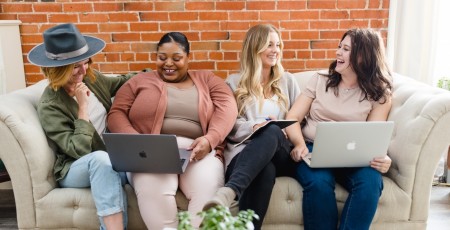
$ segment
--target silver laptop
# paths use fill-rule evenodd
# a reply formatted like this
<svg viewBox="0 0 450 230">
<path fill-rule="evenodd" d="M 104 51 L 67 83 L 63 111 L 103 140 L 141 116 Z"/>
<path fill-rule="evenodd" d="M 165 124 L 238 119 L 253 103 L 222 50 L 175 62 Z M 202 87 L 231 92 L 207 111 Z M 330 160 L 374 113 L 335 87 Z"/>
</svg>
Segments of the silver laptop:
<svg viewBox="0 0 450 230">
<path fill-rule="evenodd" d="M 381 157 L 386 156 L 394 126 L 394 122 L 390 121 L 373 121 L 369 122 L 319 122 L 317 128 L 314 142 L 313 151 L 302 159 L 311 167 L 316 168 L 351 167 L 360 167 L 369 166 L 371 160 L 375 157 Z"/>
<path fill-rule="evenodd" d="M 175 135 L 168 135 L 162 134 L 158 135 L 152 134 L 134 134 L 112 133 L 103 133 L 103 138 L 114 170 L 125 172 L 142 172 L 153 173 L 176 174 L 182 174 L 185 170 L 189 162 L 191 151 L 187 151 L 186 149 L 179 149 L 178 146 Z"/>
</svg>

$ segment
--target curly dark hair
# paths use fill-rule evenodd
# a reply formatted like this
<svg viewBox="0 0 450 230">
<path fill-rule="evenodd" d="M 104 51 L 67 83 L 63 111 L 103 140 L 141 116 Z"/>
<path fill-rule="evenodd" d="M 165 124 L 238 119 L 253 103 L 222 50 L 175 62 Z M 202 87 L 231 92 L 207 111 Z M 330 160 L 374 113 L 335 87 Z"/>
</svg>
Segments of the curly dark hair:
<svg viewBox="0 0 450 230">
<path fill-rule="evenodd" d="M 350 64 L 357 76 L 359 87 L 363 90 L 365 97 L 361 100 L 369 100 L 378 101 L 384 99 L 379 103 L 385 103 L 391 93 L 392 87 L 392 75 L 385 58 L 385 49 L 383 40 L 379 32 L 377 32 L 371 29 L 349 29 L 342 37 L 340 43 L 346 36 L 350 36 L 351 40 Z M 328 78 L 326 89 L 333 88 L 335 95 L 338 96 L 338 86 L 342 79 L 341 74 L 335 71 L 337 59 L 330 64 L 328 74 L 325 74 Z"/>
</svg>

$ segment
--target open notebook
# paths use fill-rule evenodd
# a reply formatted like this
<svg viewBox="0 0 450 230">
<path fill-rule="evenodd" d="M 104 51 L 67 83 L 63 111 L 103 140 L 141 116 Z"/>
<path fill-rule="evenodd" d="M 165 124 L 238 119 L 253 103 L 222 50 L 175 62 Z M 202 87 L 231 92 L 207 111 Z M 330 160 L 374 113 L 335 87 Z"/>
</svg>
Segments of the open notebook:
<svg viewBox="0 0 450 230">
<path fill-rule="evenodd" d="M 258 133 L 270 124 L 274 124 L 278 126 L 282 129 L 288 127 L 298 121 L 296 120 L 270 120 L 265 123 L 265 124 L 254 131 L 240 142 L 234 145 L 234 147 L 236 147 L 240 145 L 246 141 L 250 139 L 256 134 Z"/>
</svg>

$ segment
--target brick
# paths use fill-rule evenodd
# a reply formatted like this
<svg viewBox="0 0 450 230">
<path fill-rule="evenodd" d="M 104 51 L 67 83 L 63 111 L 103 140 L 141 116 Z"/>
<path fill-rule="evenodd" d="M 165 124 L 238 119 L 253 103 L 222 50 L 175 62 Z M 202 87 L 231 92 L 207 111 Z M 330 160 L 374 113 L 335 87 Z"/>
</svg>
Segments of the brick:
<svg viewBox="0 0 450 230">
<path fill-rule="evenodd" d="M 136 53 L 135 57 L 136 61 L 146 61 L 150 62 L 150 60 L 151 62 L 150 57 L 148 53 Z"/>
<path fill-rule="evenodd" d="M 220 29 L 223 30 L 227 31 L 230 30 L 242 30 L 247 31 L 250 27 L 250 23 L 248 22 L 237 22 L 224 21 L 220 22 Z"/>
<path fill-rule="evenodd" d="M 229 32 L 221 32 L 217 31 L 219 32 L 201 32 L 200 35 L 202 40 L 229 40 Z"/>
<path fill-rule="evenodd" d="M 238 10 L 244 10 L 245 8 L 245 1 L 229 1 L 225 2 L 215 2 L 216 6 L 216 10 L 225 10 L 229 11 Z"/>
<path fill-rule="evenodd" d="M 311 51 L 311 57 L 314 59 L 322 59 L 326 58 L 326 52 L 322 50 L 315 50 Z"/>
<path fill-rule="evenodd" d="M 37 25 L 33 25 L 27 24 L 25 25 L 20 25 L 19 30 L 20 30 L 20 34 L 39 33 L 39 29 Z"/>
<path fill-rule="evenodd" d="M 138 52 L 152 52 L 156 51 L 156 43 L 149 43 L 147 42 L 139 43 L 133 42 L 135 43 L 131 43 L 131 51 Z"/>
<path fill-rule="evenodd" d="M 170 12 L 169 15 L 169 20 L 172 21 L 198 21 L 199 17 L 199 13 L 197 12 Z"/>
<path fill-rule="evenodd" d="M 263 20 L 289 20 L 290 18 L 290 16 L 289 11 L 264 11 L 260 12 L 260 19 Z"/>
<path fill-rule="evenodd" d="M 305 66 L 306 68 L 317 69 L 324 69 L 328 68 L 328 67 L 333 60 L 317 60 L 311 59 L 313 60 L 306 60 L 305 62 Z"/>
<path fill-rule="evenodd" d="M 335 39 L 339 40 L 341 39 L 343 35 L 347 30 L 329 30 L 325 31 L 320 31 L 320 39 Z"/>
<path fill-rule="evenodd" d="M 118 53 L 105 53 L 105 60 L 108 62 L 116 62 L 120 61 L 120 54 Z"/>
<path fill-rule="evenodd" d="M 306 30 L 310 29 L 310 22 L 304 21 L 303 20 L 297 21 L 292 20 L 290 21 L 286 21 L 280 22 L 280 26 L 285 29 L 288 30 Z"/>
<path fill-rule="evenodd" d="M 48 14 L 35 14 L 29 13 L 27 14 L 19 14 L 17 19 L 21 21 L 23 22 L 21 23 L 44 23 L 48 22 L 47 15 Z"/>
<path fill-rule="evenodd" d="M 131 47 L 129 43 L 108 43 L 103 51 L 104 52 L 112 53 L 113 52 L 126 52 L 131 50 L 130 47 Z"/>
<path fill-rule="evenodd" d="M 128 70 L 128 64 L 126 63 L 119 63 L 115 62 L 117 63 L 105 64 L 99 64 L 99 68 L 101 72 L 113 72 L 111 73 L 122 71 L 125 69 Z"/>
<path fill-rule="evenodd" d="M 120 60 L 123 62 L 132 62 L 136 61 L 135 58 L 135 54 L 134 52 L 132 53 L 121 53 L 120 56 Z"/>
<path fill-rule="evenodd" d="M 238 61 L 234 61 L 230 62 L 231 61 L 228 61 L 224 62 L 216 62 L 217 68 L 217 69 L 224 70 L 239 70 L 239 67 L 240 65 Z"/>
<path fill-rule="evenodd" d="M 371 19 L 369 23 L 369 26 L 367 27 L 374 28 L 388 28 L 388 21 L 387 19 L 381 20 Z"/>
<path fill-rule="evenodd" d="M 282 64 L 285 69 L 286 70 L 290 72 L 293 71 L 290 69 L 304 69 L 305 65 L 305 61 L 303 60 L 284 60 L 283 59 Z"/>
<path fill-rule="evenodd" d="M 308 40 L 304 41 L 298 40 L 286 40 L 282 43 L 284 43 L 284 48 L 287 49 L 309 49 L 309 42 Z"/>
<path fill-rule="evenodd" d="M 135 71 L 142 71 L 144 69 L 149 68 L 153 70 L 156 70 L 157 68 L 155 63 L 147 62 L 138 63 L 134 62 L 136 63 L 130 63 L 130 67 L 128 72 Z"/>
<path fill-rule="evenodd" d="M 352 10 L 350 14 L 350 19 L 364 19 L 375 18 L 373 19 L 388 18 L 389 13 L 388 9 L 385 9 L 381 10 Z"/>
<path fill-rule="evenodd" d="M 238 52 L 223 52 L 224 54 L 224 58 L 222 59 L 227 60 L 237 60 L 238 58 Z M 241 46 L 242 48 L 242 43 Z"/>
<path fill-rule="evenodd" d="M 140 11 L 138 12 L 147 11 L 152 11 L 154 10 L 154 6 L 153 2 L 127 2 L 125 3 L 124 4 L 124 10 L 127 11 Z"/>
<path fill-rule="evenodd" d="M 60 14 L 49 14 L 48 17 L 48 21 L 52 23 L 69 23 L 69 22 L 77 24 L 76 23 L 79 21 L 78 14 L 71 14 L 64 13 Z"/>
<path fill-rule="evenodd" d="M 194 32 L 187 32 L 183 31 L 182 33 L 187 37 L 190 42 L 193 41 L 199 41 L 201 40 L 199 34 L 200 33 L 196 31 Z"/>
<path fill-rule="evenodd" d="M 135 31 L 136 32 L 150 32 L 157 31 L 159 27 L 157 22 L 132 22 L 129 24 L 129 28 L 131 32 Z"/>
<path fill-rule="evenodd" d="M 307 8 L 310 9 L 336 9 L 336 0 L 316 0 L 314 1 L 308 1 L 307 4 Z"/>
<path fill-rule="evenodd" d="M 368 8 L 371 9 L 375 9 L 373 8 L 377 9 L 380 8 L 383 2 L 382 0 L 369 0 L 368 3 Z"/>
<path fill-rule="evenodd" d="M 158 32 L 156 33 L 144 33 L 140 36 L 142 36 L 142 41 L 158 42 L 165 32 Z"/>
<path fill-rule="evenodd" d="M 334 49 L 338 46 L 339 42 L 339 40 L 318 40 L 316 41 L 310 41 L 311 45 L 310 44 L 311 49 Z"/>
<path fill-rule="evenodd" d="M 16 20 L 18 19 L 18 15 L 16 14 L 7 14 L 4 13 L 0 14 L 0 20 Z"/>
<path fill-rule="evenodd" d="M 110 13 L 108 14 L 110 23 L 111 22 L 135 22 L 139 21 L 139 13 L 135 12 L 129 12 L 131 13 L 126 12 L 128 13 Z"/>
<path fill-rule="evenodd" d="M 80 22 L 90 22 L 103 23 L 107 23 L 109 20 L 108 15 L 107 15 L 103 13 L 82 13 L 84 14 L 80 14 L 79 17 Z"/>
<path fill-rule="evenodd" d="M 103 24 L 99 24 L 99 32 L 128 32 L 128 24 L 124 23 L 105 23 Z"/>
<path fill-rule="evenodd" d="M 64 3 L 63 6 L 63 11 L 66 12 L 92 12 L 93 10 L 93 4 L 89 3 Z"/>
<path fill-rule="evenodd" d="M 33 6 L 32 4 L 28 3 L 2 3 L 1 6 L 1 12 L 4 13 L 20 13 L 33 12 L 32 6 Z"/>
<path fill-rule="evenodd" d="M 189 64 L 189 69 L 196 70 L 214 70 L 215 68 L 215 62 L 209 61 L 198 61 L 200 62 L 194 61 L 190 61 Z"/>
<path fill-rule="evenodd" d="M 176 23 L 168 22 L 162 22 L 164 23 L 160 23 L 160 29 L 163 31 L 185 31 L 189 30 L 189 23 L 187 22 L 174 22 Z"/>
<path fill-rule="evenodd" d="M 230 21 L 231 20 L 235 21 L 240 20 L 258 20 L 259 18 L 259 13 L 255 11 L 238 11 L 234 12 L 229 12 Z"/>
<path fill-rule="evenodd" d="M 215 10 L 215 2 L 211 1 L 211 2 L 191 1 L 185 3 L 185 9 L 191 11 L 210 11 Z"/>
<path fill-rule="evenodd" d="M 182 1 L 179 1 L 177 2 L 155 2 L 155 11 L 185 11 L 184 3 L 186 2 Z"/>
<path fill-rule="evenodd" d="M 199 20 L 203 21 L 203 20 L 207 21 L 212 20 L 216 21 L 217 20 L 227 20 L 228 18 L 228 13 L 226 12 L 217 12 L 217 11 L 213 13 L 209 12 L 200 12 L 199 15 Z"/>
<path fill-rule="evenodd" d="M 337 8 L 340 9 L 365 9 L 366 7 L 366 2 L 368 1 L 354 0 L 337 0 Z M 380 0 L 376 0 L 378 1 Z"/>
<path fill-rule="evenodd" d="M 246 2 L 246 9 L 249 10 L 274 10 L 276 6 L 274 1 L 253 1 L 251 2 Z"/>
<path fill-rule="evenodd" d="M 191 59 L 189 60 L 208 60 L 208 51 L 202 51 L 204 52 L 197 51 L 196 52 L 192 52 L 190 55 Z"/>
<path fill-rule="evenodd" d="M 230 71 L 213 71 L 214 74 L 219 77 L 223 79 L 226 79 L 231 73 L 228 72 Z"/>
<path fill-rule="evenodd" d="M 367 20 L 341 20 L 339 23 L 339 29 L 343 29 L 358 28 L 367 28 L 369 25 L 369 21 Z"/>
<path fill-rule="evenodd" d="M 140 35 L 139 33 L 113 33 L 112 36 L 112 41 L 114 42 L 131 41 L 139 41 L 141 40 Z"/>
<path fill-rule="evenodd" d="M 159 21 L 159 22 L 163 21 L 167 21 L 169 20 L 169 16 L 167 12 L 148 12 L 142 13 L 142 11 L 139 15 L 140 21 Z"/>
<path fill-rule="evenodd" d="M 222 50 L 229 51 L 240 51 L 242 48 L 242 43 L 241 41 L 235 42 L 231 42 L 225 41 L 227 42 L 222 42 L 220 43 L 220 47 Z"/>
<path fill-rule="evenodd" d="M 93 8 L 95 12 L 113 12 L 124 11 L 124 4 L 122 3 L 104 3 L 94 2 L 93 4 Z"/>
<path fill-rule="evenodd" d="M 292 31 L 290 34 L 290 39 L 299 40 L 310 39 L 308 40 L 315 39 L 319 39 L 320 33 L 319 31 L 304 30 L 301 30 L 297 31 Z"/>
<path fill-rule="evenodd" d="M 310 22 L 310 29 L 333 29 L 338 28 L 339 24 L 339 22 L 337 21 L 312 21 L 314 22 Z"/>
<path fill-rule="evenodd" d="M 323 19 L 347 19 L 349 18 L 349 14 L 348 11 L 342 10 L 331 10 L 327 11 L 321 11 L 320 14 L 320 18 Z"/>
<path fill-rule="evenodd" d="M 219 50 L 219 42 L 207 41 L 209 42 L 191 42 L 191 50 L 206 50 L 210 51 Z"/>
<path fill-rule="evenodd" d="M 62 12 L 62 4 L 56 3 L 42 3 L 38 4 L 34 4 L 33 6 L 34 12 L 46 12 L 50 13 L 57 12 Z"/>
<path fill-rule="evenodd" d="M 320 16 L 320 11 L 316 10 L 308 10 L 304 11 L 291 11 L 290 14 L 291 20 L 318 20 Z"/>
<path fill-rule="evenodd" d="M 214 52 L 209 52 L 208 57 L 208 59 L 217 61 L 218 60 L 224 60 L 224 56 L 223 52 L 217 51 L 212 51 Z"/>
<path fill-rule="evenodd" d="M 38 34 L 33 34 L 31 35 L 21 35 L 21 39 L 22 43 L 27 43 L 36 44 L 41 43 L 43 42 L 43 38 L 42 35 Z"/>
<path fill-rule="evenodd" d="M 296 57 L 296 53 L 295 51 L 287 50 L 283 50 L 282 53 L 282 57 L 284 58 L 291 59 L 295 59 Z"/>
<path fill-rule="evenodd" d="M 312 55 L 312 51 L 306 50 L 300 50 L 296 52 L 296 55 L 298 59 L 310 59 Z"/>
<path fill-rule="evenodd" d="M 220 26 L 219 22 L 214 22 L 210 21 L 204 22 L 206 21 L 201 21 L 199 22 L 190 22 L 190 26 L 191 30 L 196 31 L 215 31 L 220 30 Z"/>
<path fill-rule="evenodd" d="M 98 24 L 90 24 L 84 23 L 82 24 L 78 24 L 77 26 L 79 30 L 83 33 L 88 33 L 92 34 L 100 32 L 99 31 Z"/>
<path fill-rule="evenodd" d="M 302 10 L 306 9 L 307 5 L 307 1 L 303 0 L 304 1 L 278 1 L 277 4 L 277 9 L 282 10 Z"/>
</svg>

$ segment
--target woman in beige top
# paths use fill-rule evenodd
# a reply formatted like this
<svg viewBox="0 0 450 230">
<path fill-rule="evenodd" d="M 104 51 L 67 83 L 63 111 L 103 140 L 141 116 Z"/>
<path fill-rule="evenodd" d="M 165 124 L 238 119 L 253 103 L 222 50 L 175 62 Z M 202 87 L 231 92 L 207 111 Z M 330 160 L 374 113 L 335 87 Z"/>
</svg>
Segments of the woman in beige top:
<svg viewBox="0 0 450 230">
<path fill-rule="evenodd" d="M 317 122 L 362 121 L 386 121 L 391 107 L 391 74 L 385 60 L 383 41 L 379 33 L 369 29 L 353 29 L 348 31 L 343 35 L 336 53 L 337 57 L 330 66 L 328 74 L 316 74 L 308 83 L 305 90 L 296 101 L 285 118 L 303 120 L 306 116 L 306 124 L 301 131 L 299 124 L 295 124 L 287 128 L 287 133 L 291 141 L 295 146 L 291 153 L 293 159 L 300 162 L 297 168 L 296 177 L 303 188 L 303 212 L 305 229 L 369 229 L 383 188 L 383 183 L 381 173 L 386 173 L 391 165 L 391 160 L 388 156 L 373 159 L 368 167 L 344 168 L 311 168 L 300 159 L 312 151 Z M 338 211 L 334 191 L 336 182 L 340 183 L 349 193 L 341 217 L 338 222 Z"/>
</svg>

